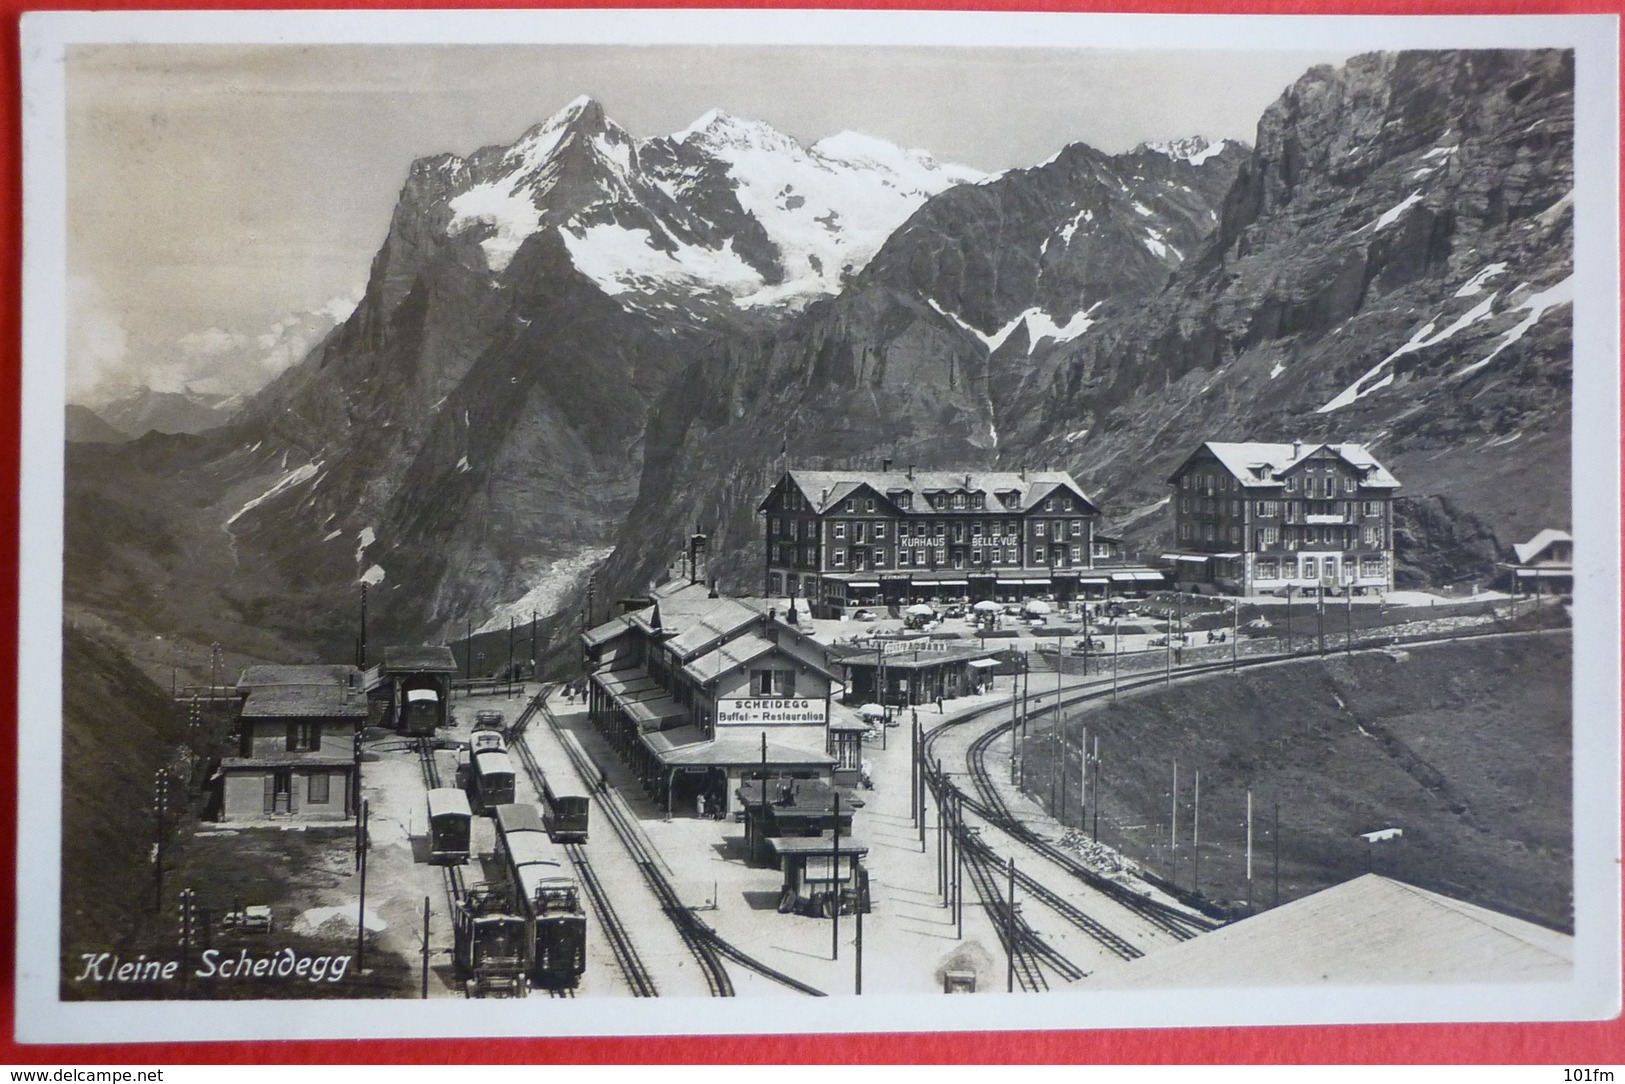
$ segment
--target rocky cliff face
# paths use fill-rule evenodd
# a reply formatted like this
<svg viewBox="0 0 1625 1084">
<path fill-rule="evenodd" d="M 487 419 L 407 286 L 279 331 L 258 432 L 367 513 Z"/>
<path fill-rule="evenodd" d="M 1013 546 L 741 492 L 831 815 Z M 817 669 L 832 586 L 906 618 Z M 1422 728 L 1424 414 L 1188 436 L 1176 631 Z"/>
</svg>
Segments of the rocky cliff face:
<svg viewBox="0 0 1625 1084">
<path fill-rule="evenodd" d="M 1254 149 L 1221 148 L 1212 172 L 1182 171 L 1179 156 L 1149 148 L 1116 160 L 1074 147 L 1043 167 L 939 195 L 907 222 L 843 294 L 805 314 L 761 350 L 768 363 L 716 363 L 688 374 L 711 398 L 734 404 L 725 422 L 697 407 L 695 392 L 664 404 L 648 437 L 670 449 L 646 475 L 637 511 L 611 567 L 630 581 L 659 570 L 662 556 L 696 523 L 718 535 L 718 567 L 742 590 L 760 584 L 757 500 L 786 461 L 893 459 L 929 464 L 1049 464 L 1073 470 L 1137 549 L 1159 546 L 1171 532 L 1165 478 L 1201 439 L 1349 439 L 1368 443 L 1404 482 L 1408 574 L 1420 582 L 1476 575 L 1508 542 L 1569 521 L 1568 419 L 1571 370 L 1573 79 L 1569 53 L 1500 51 L 1380 54 L 1309 72 L 1262 116 Z"/>
<path fill-rule="evenodd" d="M 1503 546 L 1544 526 L 1569 523 L 1568 440 L 1571 357 L 1573 127 L 1572 56 L 1558 52 L 1441 52 L 1373 55 L 1309 73 L 1263 115 L 1254 152 L 1228 195 L 1216 234 L 1154 302 L 1056 350 L 1053 375 L 1026 388 L 1011 444 L 1027 456 L 1069 464 L 1121 509 L 1163 497 L 1161 482 L 1197 439 L 1340 439 L 1365 441 L 1394 470 L 1411 498 L 1438 496 L 1489 524 Z"/>
<path fill-rule="evenodd" d="M 609 567 L 609 582 L 629 588 L 663 569 L 668 556 L 697 524 L 715 535 L 713 567 L 737 590 L 760 589 L 760 526 L 754 508 L 785 463 L 893 458 L 900 464 L 992 466 L 1005 457 L 1005 428 L 1020 420 L 1018 395 L 1052 350 L 1083 335 L 1108 314 L 1130 311 L 1158 293 L 1218 222 L 1218 206 L 1246 155 L 1245 147 L 1194 143 L 1177 149 L 1144 147 L 1116 157 L 1074 144 L 1043 165 L 949 190 L 921 206 L 838 296 L 816 303 L 776 333 L 708 358 L 685 374 L 656 410 L 645 440 L 662 454 L 647 456 L 640 494 Z"/>
<path fill-rule="evenodd" d="M 368 584 L 372 639 L 435 637 L 486 615 L 604 553 L 636 493 L 649 407 L 683 369 L 760 336 L 861 269 L 894 228 L 933 193 L 981 175 L 850 133 L 805 148 L 767 127 L 714 112 L 674 137 L 636 141 L 583 98 L 506 146 L 413 163 L 360 304 L 304 361 L 272 382 L 225 428 L 192 443 L 152 437 L 133 455 L 80 446 L 70 461 L 69 596 L 122 609 L 142 622 L 186 626 L 211 603 L 247 626 L 274 626 L 343 658 L 356 630 L 361 582 Z M 85 525 L 97 507 L 117 524 L 117 553 Z"/>
</svg>

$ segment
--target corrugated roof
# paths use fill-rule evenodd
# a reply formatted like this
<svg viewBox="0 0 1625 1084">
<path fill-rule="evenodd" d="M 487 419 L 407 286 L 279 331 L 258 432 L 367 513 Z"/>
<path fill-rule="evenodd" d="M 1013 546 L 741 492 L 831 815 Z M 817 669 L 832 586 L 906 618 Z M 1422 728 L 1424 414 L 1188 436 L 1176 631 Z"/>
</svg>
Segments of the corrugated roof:
<svg viewBox="0 0 1625 1084">
<path fill-rule="evenodd" d="M 681 659 L 686 660 L 707 648 L 718 640 L 732 637 L 762 617 L 761 612 L 734 599 L 723 598 L 663 600 L 660 606 L 663 630 L 673 634 L 664 643 Z"/>
<path fill-rule="evenodd" d="M 1372 488 L 1399 488 L 1400 484 L 1371 454 L 1361 443 L 1320 443 L 1220 442 L 1208 441 L 1201 446 L 1213 454 L 1225 468 L 1247 488 L 1281 488 L 1281 476 L 1324 449 L 1328 449 L 1351 465 L 1362 470 L 1370 469 L 1370 473 L 1360 484 Z M 1272 478 L 1264 478 L 1259 468 L 1271 467 Z"/>
<path fill-rule="evenodd" d="M 254 688 L 250 691 L 241 713 L 244 718 L 317 717 L 364 718 L 368 715 L 367 701 L 359 692 L 346 686 L 328 685 L 274 685 Z"/>
<path fill-rule="evenodd" d="M 1572 536 L 1566 531 L 1548 528 L 1541 531 L 1528 542 L 1513 545 L 1513 549 L 1519 563 L 1528 564 L 1556 542 L 1573 542 Z"/>
<path fill-rule="evenodd" d="M 747 632 L 717 647 L 694 658 L 684 666 L 684 672 L 704 684 L 729 671 L 777 650 L 777 645 L 762 634 L 754 632 Z"/>
<path fill-rule="evenodd" d="M 1103 966 L 1087 981 L 1090 988 L 1186 986 L 1339 985 L 1427 982 L 1462 983 L 1562 981 L 1572 976 L 1573 937 L 1480 907 L 1372 874 L 1368 874 L 1136 960 Z"/>
<path fill-rule="evenodd" d="M 385 670 L 395 672 L 407 671 L 455 673 L 459 669 L 451 649 L 442 645 L 417 645 L 413 646 L 386 646 L 383 650 L 383 666 Z"/>
<path fill-rule="evenodd" d="M 243 670 L 237 684 L 237 692 L 244 693 L 256 688 L 283 685 L 348 686 L 354 681 L 359 681 L 360 671 L 353 666 L 341 664 L 264 664 L 251 666 Z"/>
<path fill-rule="evenodd" d="M 980 492 L 991 495 L 1013 491 L 1018 494 L 1018 510 L 1026 511 L 1059 486 L 1064 486 L 1093 510 L 1094 504 L 1071 475 L 1063 471 L 1034 471 L 928 470 L 902 471 L 826 471 L 790 470 L 788 475 L 818 513 L 829 512 L 860 486 L 868 485 L 883 497 L 895 493 L 925 494 L 935 492 Z M 938 514 L 927 502 L 921 501 L 906 509 L 896 509 L 901 514 Z M 994 513 L 1005 510 L 993 502 L 985 511 Z"/>
</svg>

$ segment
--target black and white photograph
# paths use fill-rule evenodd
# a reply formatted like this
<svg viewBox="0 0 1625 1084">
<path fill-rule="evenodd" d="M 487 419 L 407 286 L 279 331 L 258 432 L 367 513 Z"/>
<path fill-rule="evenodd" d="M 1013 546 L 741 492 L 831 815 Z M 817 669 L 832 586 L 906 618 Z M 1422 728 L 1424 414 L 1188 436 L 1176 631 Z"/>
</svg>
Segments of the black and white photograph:
<svg viewBox="0 0 1625 1084">
<path fill-rule="evenodd" d="M 37 13 L 23 17 L 25 261 L 18 1033 L 20 1041 L 810 1032 L 1606 1018 L 1620 1007 L 1618 25 L 1612 17 L 1307 18 L 822 12 Z"/>
</svg>

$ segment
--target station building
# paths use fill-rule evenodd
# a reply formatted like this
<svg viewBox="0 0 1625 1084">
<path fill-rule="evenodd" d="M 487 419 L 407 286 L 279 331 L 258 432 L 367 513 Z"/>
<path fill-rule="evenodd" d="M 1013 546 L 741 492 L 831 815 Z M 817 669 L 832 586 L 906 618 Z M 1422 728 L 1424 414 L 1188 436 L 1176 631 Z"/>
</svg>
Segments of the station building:
<svg viewBox="0 0 1625 1084">
<path fill-rule="evenodd" d="M 307 820 L 343 820 L 355 815 L 357 800 L 356 734 L 368 717 L 368 701 L 357 668 L 339 665 L 285 666 L 249 666 L 239 680 L 238 755 L 222 758 L 215 780 L 218 787 L 220 819 L 230 821 L 278 819 Z"/>
<path fill-rule="evenodd" d="M 1111 580 L 1095 574 L 1097 508 L 1069 473 L 1048 471 L 892 470 L 888 461 L 880 471 L 787 471 L 758 506 L 766 527 L 764 589 L 767 597 L 803 599 L 817 617 L 839 617 L 849 609 L 948 599 L 1016 601 L 1043 595 L 1069 601 L 1075 597 L 1106 596 Z"/>
<path fill-rule="evenodd" d="M 738 787 L 747 779 L 857 780 L 857 735 L 830 723 L 835 680 L 825 647 L 784 621 L 767 605 L 716 597 L 700 584 L 677 580 L 627 604 L 625 613 L 582 634 L 591 720 L 638 776 L 646 791 L 669 812 L 726 816 L 738 810 Z"/>
<path fill-rule="evenodd" d="M 1204 442 L 1167 481 L 1174 488 L 1175 548 L 1161 556 L 1179 590 L 1237 595 L 1380 593 L 1394 589 L 1392 500 L 1401 483 L 1360 444 Z"/>
<path fill-rule="evenodd" d="M 1509 573 L 1511 588 L 1515 593 L 1561 595 L 1573 593 L 1573 539 L 1568 531 L 1548 528 L 1541 531 L 1528 541 L 1512 545 L 1514 560 L 1500 566 Z"/>
</svg>

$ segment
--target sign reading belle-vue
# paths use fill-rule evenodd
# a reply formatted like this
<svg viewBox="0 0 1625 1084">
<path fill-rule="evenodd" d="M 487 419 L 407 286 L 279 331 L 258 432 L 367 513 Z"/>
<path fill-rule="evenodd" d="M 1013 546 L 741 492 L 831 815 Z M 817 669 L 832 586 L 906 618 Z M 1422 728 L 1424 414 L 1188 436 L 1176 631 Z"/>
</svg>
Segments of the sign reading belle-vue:
<svg viewBox="0 0 1625 1084">
<path fill-rule="evenodd" d="M 827 704 L 825 700 L 787 697 L 753 699 L 735 698 L 722 698 L 718 700 L 716 721 L 718 726 L 733 725 L 765 726 L 770 725 L 824 725 L 827 720 Z"/>
</svg>

